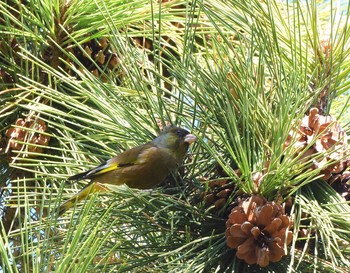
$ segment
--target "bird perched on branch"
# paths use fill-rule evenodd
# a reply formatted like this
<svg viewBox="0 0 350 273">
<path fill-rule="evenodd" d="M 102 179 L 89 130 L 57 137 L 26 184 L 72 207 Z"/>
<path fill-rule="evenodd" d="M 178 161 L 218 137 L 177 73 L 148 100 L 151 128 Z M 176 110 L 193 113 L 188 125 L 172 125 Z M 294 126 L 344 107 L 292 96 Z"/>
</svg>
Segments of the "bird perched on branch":
<svg viewBox="0 0 350 273">
<path fill-rule="evenodd" d="M 60 215 L 75 205 L 79 201 L 84 199 L 91 193 L 103 190 L 107 190 L 102 184 L 107 184 L 120 185 L 125 184 L 132 188 L 145 189 L 151 188 L 161 183 L 170 172 L 175 169 L 182 162 L 190 144 L 196 141 L 197 138 L 186 130 L 175 126 L 168 126 L 161 132 L 159 136 L 147 143 L 127 150 L 117 156 L 110 159 L 98 166 L 87 171 L 70 177 L 69 180 L 76 180 L 91 179 L 90 183 L 78 193 L 64 203 L 59 208 Z"/>
</svg>

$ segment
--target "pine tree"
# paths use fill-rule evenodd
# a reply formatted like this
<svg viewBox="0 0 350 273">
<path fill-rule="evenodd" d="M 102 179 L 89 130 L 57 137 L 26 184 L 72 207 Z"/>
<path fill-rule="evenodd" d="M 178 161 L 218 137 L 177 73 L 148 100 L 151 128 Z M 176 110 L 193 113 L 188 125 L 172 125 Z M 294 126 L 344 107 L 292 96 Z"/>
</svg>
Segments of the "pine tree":
<svg viewBox="0 0 350 273">
<path fill-rule="evenodd" d="M 7 272 L 312 272 L 348 272 L 350 235 L 349 180 L 350 157 L 347 138 L 349 117 L 349 4 L 337 1 L 123 1 L 119 0 L 43 1 L 0 0 L 0 119 L 1 185 L 0 208 L 1 225 L 0 248 L 1 257 L 0 271 Z M 111 186 L 111 191 L 95 194 L 61 216 L 57 215 L 57 207 L 85 186 L 88 180 L 73 184 L 66 180 L 69 176 L 92 167 L 124 150 L 149 141 L 167 124 L 176 124 L 187 128 L 198 137 L 197 143 L 190 149 L 183 165 L 157 188 L 147 191 Z"/>
</svg>

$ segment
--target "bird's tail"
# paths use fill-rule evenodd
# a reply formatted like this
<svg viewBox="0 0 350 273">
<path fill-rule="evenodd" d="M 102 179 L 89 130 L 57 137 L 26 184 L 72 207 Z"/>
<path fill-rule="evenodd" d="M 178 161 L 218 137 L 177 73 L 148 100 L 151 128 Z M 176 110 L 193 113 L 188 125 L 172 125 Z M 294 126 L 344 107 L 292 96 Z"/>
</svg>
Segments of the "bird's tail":
<svg viewBox="0 0 350 273">
<path fill-rule="evenodd" d="M 82 190 L 66 201 L 59 207 L 58 211 L 58 215 L 61 215 L 68 210 L 74 206 L 80 201 L 86 199 L 91 194 L 96 193 L 94 192 L 104 191 L 108 190 L 108 189 L 97 182 L 91 182 L 84 188 Z"/>
</svg>

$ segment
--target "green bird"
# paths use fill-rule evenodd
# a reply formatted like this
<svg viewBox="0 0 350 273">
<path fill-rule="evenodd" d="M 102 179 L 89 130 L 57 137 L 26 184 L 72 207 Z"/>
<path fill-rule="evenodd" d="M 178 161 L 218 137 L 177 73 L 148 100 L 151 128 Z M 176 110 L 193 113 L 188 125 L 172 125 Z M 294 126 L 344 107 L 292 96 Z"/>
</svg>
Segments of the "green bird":
<svg viewBox="0 0 350 273">
<path fill-rule="evenodd" d="M 189 145 L 197 140 L 196 135 L 190 134 L 187 130 L 174 126 L 168 126 L 161 132 L 159 136 L 147 143 L 130 149 L 110 159 L 98 166 L 85 172 L 69 177 L 69 180 L 77 180 L 90 179 L 90 183 L 78 193 L 64 203 L 59 208 L 59 216 L 72 207 L 78 202 L 88 197 L 91 193 L 103 190 L 108 190 L 102 185 L 107 184 L 120 185 L 125 184 L 131 188 L 144 189 L 149 189 L 161 183 L 169 173 L 181 164 L 187 152 Z"/>
</svg>

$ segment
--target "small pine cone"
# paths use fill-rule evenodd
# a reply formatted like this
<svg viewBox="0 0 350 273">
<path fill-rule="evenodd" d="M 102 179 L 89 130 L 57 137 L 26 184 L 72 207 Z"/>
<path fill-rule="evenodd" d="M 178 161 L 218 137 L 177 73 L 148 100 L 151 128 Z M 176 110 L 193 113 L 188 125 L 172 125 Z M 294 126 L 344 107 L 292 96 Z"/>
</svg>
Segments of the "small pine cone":
<svg viewBox="0 0 350 273">
<path fill-rule="evenodd" d="M 206 206 L 218 210 L 222 208 L 227 205 L 224 212 L 220 210 L 220 213 L 225 213 L 223 214 L 228 215 L 234 204 L 232 203 L 228 204 L 228 200 L 232 199 L 233 194 L 237 195 L 237 190 L 234 184 L 231 179 L 227 179 L 228 175 L 221 166 L 217 163 L 214 170 L 215 177 L 218 178 L 209 181 L 209 179 L 205 177 L 202 177 L 202 181 L 207 183 L 208 187 L 207 191 L 202 193 L 202 198 L 204 201 Z M 242 175 L 238 169 L 234 171 L 238 176 Z"/>
<path fill-rule="evenodd" d="M 6 136 L 8 139 L 8 146 L 15 150 L 22 150 L 25 144 L 19 143 L 20 142 L 28 142 L 32 144 L 38 145 L 47 146 L 50 139 L 48 135 L 41 134 L 40 132 L 45 132 L 47 129 L 45 122 L 41 120 L 28 117 L 29 118 L 23 119 L 17 119 L 15 125 L 19 127 L 13 127 L 9 128 L 6 132 Z M 35 152 L 39 153 L 42 152 L 42 147 L 35 146 L 31 145 L 28 145 L 28 152 Z M 33 133 L 25 128 L 31 129 L 37 132 Z"/>
<path fill-rule="evenodd" d="M 207 207 L 214 205 L 215 208 L 218 209 L 222 208 L 225 204 L 233 190 L 232 188 L 224 188 L 226 189 L 217 190 L 213 192 L 209 192 L 205 193 L 204 198 L 205 203 Z"/>
<path fill-rule="evenodd" d="M 84 67 L 90 71 L 94 76 L 99 77 L 104 81 L 108 80 L 101 77 L 100 69 L 106 72 L 110 71 L 116 68 L 116 67 L 120 62 L 117 54 L 111 50 L 110 41 L 106 38 L 103 37 L 98 40 L 96 39 L 89 40 L 82 45 L 84 49 L 83 53 L 79 48 L 74 49 L 73 54 L 78 58 L 82 65 Z M 85 71 L 81 66 L 78 70 Z M 92 62 L 91 57 L 93 60 Z"/>
<path fill-rule="evenodd" d="M 219 209 L 223 207 L 233 191 L 234 186 L 230 185 L 226 186 L 226 183 L 229 181 L 226 179 L 216 179 L 218 180 L 213 180 L 208 183 L 209 189 L 205 194 L 204 192 L 204 201 L 207 207 L 213 206 L 217 209 Z"/>
<path fill-rule="evenodd" d="M 310 113 L 303 118 L 298 129 L 290 132 L 284 145 L 286 148 L 291 145 L 296 148 L 296 152 L 295 156 L 298 156 L 301 161 L 309 161 L 313 156 L 315 157 L 312 161 L 313 164 L 312 169 L 320 169 L 320 170 L 324 180 L 328 180 L 332 174 L 341 172 L 345 170 L 347 166 L 346 162 L 348 159 L 346 155 L 350 152 L 347 145 L 347 135 L 332 116 L 324 116 L 319 114 L 319 110 L 315 108 L 310 109 Z M 320 157 L 320 153 L 323 153 L 326 152 L 328 156 Z M 310 147 L 305 151 L 306 146 Z"/>
<path fill-rule="evenodd" d="M 262 267 L 266 267 L 271 262 L 278 262 L 285 255 L 284 248 L 285 242 L 288 246 L 292 240 L 292 232 L 287 230 L 291 225 L 289 217 L 284 214 L 284 210 L 282 206 L 273 202 L 267 202 L 266 199 L 258 195 L 254 195 L 248 199 L 241 202 L 239 206 L 233 208 L 226 223 L 226 234 L 227 244 L 229 248 L 237 249 L 236 256 L 249 264 L 257 264 Z"/>
</svg>

